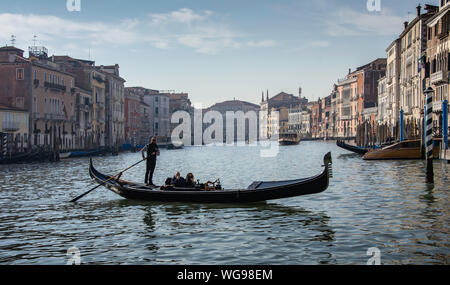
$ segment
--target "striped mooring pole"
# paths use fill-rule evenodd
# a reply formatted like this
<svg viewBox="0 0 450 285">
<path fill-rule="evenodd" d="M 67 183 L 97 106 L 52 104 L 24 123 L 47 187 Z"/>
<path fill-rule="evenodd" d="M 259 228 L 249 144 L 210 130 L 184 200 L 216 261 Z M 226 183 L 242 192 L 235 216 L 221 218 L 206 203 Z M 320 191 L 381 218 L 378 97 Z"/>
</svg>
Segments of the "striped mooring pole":
<svg viewBox="0 0 450 285">
<path fill-rule="evenodd" d="M 433 107 L 433 98 L 432 96 L 434 92 L 432 88 L 430 87 L 424 91 L 425 95 L 426 104 L 425 121 L 426 126 L 425 143 L 426 161 L 427 165 L 426 174 L 426 183 L 434 183 L 433 159 L 433 144 L 432 135 L 433 129 L 432 131 L 433 124 L 432 126 L 433 121 L 432 117 Z"/>
<path fill-rule="evenodd" d="M 7 135 L 3 133 L 0 133 L 0 139 L 1 137 L 0 146 L 1 146 L 0 151 L 1 151 L 0 156 L 6 157 L 7 153 Z"/>
</svg>

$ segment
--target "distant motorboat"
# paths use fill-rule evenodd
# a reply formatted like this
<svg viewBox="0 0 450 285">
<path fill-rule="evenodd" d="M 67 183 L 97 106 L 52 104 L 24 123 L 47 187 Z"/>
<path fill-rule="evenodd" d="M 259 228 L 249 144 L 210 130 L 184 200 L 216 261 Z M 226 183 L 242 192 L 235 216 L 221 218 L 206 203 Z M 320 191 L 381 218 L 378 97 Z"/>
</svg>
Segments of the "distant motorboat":
<svg viewBox="0 0 450 285">
<path fill-rule="evenodd" d="M 285 134 L 280 134 L 280 136 L 278 140 L 279 144 L 283 146 L 296 145 L 297 145 L 301 142 L 300 137 L 297 133 L 283 133 Z"/>
<path fill-rule="evenodd" d="M 87 157 L 96 156 L 100 155 L 104 153 L 104 151 L 100 149 L 96 150 L 86 151 L 77 151 L 62 153 L 60 153 L 60 158 L 63 159 L 74 158 L 83 157 Z"/>
</svg>

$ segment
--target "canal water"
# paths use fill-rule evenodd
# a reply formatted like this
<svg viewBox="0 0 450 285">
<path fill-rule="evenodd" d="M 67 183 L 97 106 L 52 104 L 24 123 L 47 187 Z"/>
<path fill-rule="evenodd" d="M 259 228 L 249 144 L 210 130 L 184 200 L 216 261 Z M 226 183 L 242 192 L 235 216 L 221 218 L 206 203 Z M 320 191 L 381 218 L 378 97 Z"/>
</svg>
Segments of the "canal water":
<svg viewBox="0 0 450 285">
<path fill-rule="evenodd" d="M 449 229 L 450 165 L 437 161 L 434 165 L 436 184 L 432 187 L 425 184 L 425 163 L 421 161 L 364 162 L 359 156 L 340 149 L 330 142 L 302 142 L 299 146 L 280 147 L 278 156 L 263 158 L 259 147 L 187 147 L 182 150 L 161 150 L 154 181 L 160 183 L 177 171 L 183 173 L 192 172 L 201 181 L 221 178 L 224 188 L 246 187 L 254 181 L 267 180 L 281 180 L 312 176 L 322 171 L 323 154 L 332 151 L 334 175 L 326 192 L 316 195 L 245 205 L 213 205 L 128 201 L 103 188 L 99 188 L 75 204 L 67 202 L 94 186 L 88 176 L 88 159 L 73 159 L 54 164 L 37 164 L 0 166 L 0 264 L 66 264 L 68 260 L 67 249 L 74 247 L 79 248 L 81 264 L 275 264 L 279 265 L 314 264 L 365 264 L 373 256 L 367 254 L 369 248 L 378 248 L 382 264 L 450 264 Z M 93 160 L 97 168 L 104 173 L 115 173 L 139 160 L 141 154 L 125 153 L 118 156 L 97 157 Z M 146 166 L 142 164 L 123 175 L 126 180 L 143 181 Z"/>
</svg>

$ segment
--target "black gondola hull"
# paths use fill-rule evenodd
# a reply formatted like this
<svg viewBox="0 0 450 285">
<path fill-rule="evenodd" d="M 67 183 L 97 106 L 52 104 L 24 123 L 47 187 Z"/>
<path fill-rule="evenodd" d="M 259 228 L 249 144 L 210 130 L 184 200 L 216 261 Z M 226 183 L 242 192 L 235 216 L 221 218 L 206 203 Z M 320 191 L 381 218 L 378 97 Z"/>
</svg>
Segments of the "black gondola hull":
<svg viewBox="0 0 450 285">
<path fill-rule="evenodd" d="M 320 174 L 311 178 L 294 180 L 281 182 L 261 182 L 261 185 L 282 184 L 278 186 L 252 189 L 248 189 L 204 191 L 191 189 L 161 190 L 158 188 L 151 188 L 141 184 L 112 180 L 106 181 L 112 177 L 100 173 L 93 166 L 91 160 L 90 171 L 90 176 L 98 183 L 103 185 L 115 193 L 127 199 L 162 202 L 206 203 L 250 203 L 308 195 L 320 193 L 328 189 L 331 163 L 331 155 L 329 155 L 329 162 L 326 162 L 324 171 Z"/>
<path fill-rule="evenodd" d="M 368 148 L 363 148 L 347 144 L 345 142 L 341 141 L 337 141 L 336 144 L 337 146 L 349 151 L 362 155 L 366 154 L 369 150 Z"/>
</svg>

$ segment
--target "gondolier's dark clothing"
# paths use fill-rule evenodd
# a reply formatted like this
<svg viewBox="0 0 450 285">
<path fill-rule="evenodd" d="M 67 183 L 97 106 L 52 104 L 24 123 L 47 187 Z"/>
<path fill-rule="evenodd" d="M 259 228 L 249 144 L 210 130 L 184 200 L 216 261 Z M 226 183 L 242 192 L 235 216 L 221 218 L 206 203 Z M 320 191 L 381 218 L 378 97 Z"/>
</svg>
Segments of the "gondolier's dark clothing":
<svg viewBox="0 0 450 285">
<path fill-rule="evenodd" d="M 153 176 L 156 165 L 157 156 L 159 153 L 159 149 L 156 143 L 153 143 L 146 145 L 141 151 L 144 157 L 146 152 L 147 161 L 147 165 L 145 177 L 145 183 L 148 184 L 153 184 Z"/>
</svg>

